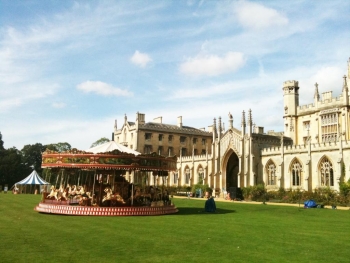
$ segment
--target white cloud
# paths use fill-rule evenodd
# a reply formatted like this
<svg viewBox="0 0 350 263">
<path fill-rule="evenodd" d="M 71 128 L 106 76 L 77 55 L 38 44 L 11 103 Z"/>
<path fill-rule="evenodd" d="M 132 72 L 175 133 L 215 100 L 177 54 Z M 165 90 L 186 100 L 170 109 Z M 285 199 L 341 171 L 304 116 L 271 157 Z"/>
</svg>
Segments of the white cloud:
<svg viewBox="0 0 350 263">
<path fill-rule="evenodd" d="M 245 59 L 243 53 L 237 52 L 228 52 L 224 57 L 220 57 L 215 55 L 209 55 L 203 56 L 201 55 L 194 58 L 189 58 L 187 61 L 180 65 L 180 72 L 190 75 L 197 76 L 203 75 L 210 76 L 215 76 L 223 74 L 230 72 L 233 72 L 237 70 L 245 64 Z"/>
<path fill-rule="evenodd" d="M 243 1 L 236 4 L 235 13 L 239 22 L 243 27 L 255 30 L 259 30 L 276 26 L 284 26 L 288 24 L 288 18 L 274 9 L 265 7 L 261 4 Z"/>
<path fill-rule="evenodd" d="M 0 113 L 4 113 L 29 103 L 35 103 L 41 99 L 49 97 L 57 93 L 60 88 L 59 84 L 55 84 L 29 82 L 22 85 L 15 86 L 13 85 L 4 86 L 4 89 L 0 89 Z"/>
<path fill-rule="evenodd" d="M 14 146 L 19 149 L 22 149 L 24 145 L 37 143 L 48 144 L 60 142 L 68 142 L 73 148 L 77 148 L 81 150 L 89 149 L 91 144 L 102 137 L 110 138 L 113 130 L 114 118 L 116 117 L 107 116 L 103 118 L 93 119 L 67 118 L 62 119 L 42 118 L 35 119 L 35 121 L 29 118 L 23 119 L 20 121 L 15 122 L 10 126 L 4 126 L 1 131 L 4 139 L 5 148 L 9 148 Z M 27 132 L 23 132 L 24 129 Z"/>
<path fill-rule="evenodd" d="M 106 83 L 99 81 L 87 81 L 77 85 L 77 89 L 82 91 L 86 93 L 90 93 L 92 92 L 97 94 L 106 96 L 110 95 L 119 96 L 132 96 L 133 94 L 127 90 L 120 89 Z"/>
<path fill-rule="evenodd" d="M 131 56 L 130 61 L 134 64 L 143 68 L 147 66 L 148 63 L 152 61 L 151 57 L 148 54 L 139 52 L 140 51 L 136 50 L 132 57 Z"/>
<path fill-rule="evenodd" d="M 299 85 L 304 98 L 301 99 L 301 103 L 313 103 L 312 99 L 314 95 L 315 87 L 315 83 L 318 83 L 318 88 L 320 96 L 324 92 L 333 91 L 333 97 L 339 96 L 339 93 L 342 89 L 344 70 L 340 68 L 336 67 L 329 66 L 320 68 L 315 72 L 311 75 L 309 77 L 303 78 L 299 81 Z"/>
<path fill-rule="evenodd" d="M 171 100 L 183 99 L 200 98 L 206 98 L 230 93 L 235 91 L 241 87 L 237 87 L 237 83 L 233 82 L 227 82 L 225 83 L 221 83 L 208 86 L 200 87 L 202 88 L 192 89 L 188 88 L 180 89 L 174 91 L 169 98 Z"/>
</svg>

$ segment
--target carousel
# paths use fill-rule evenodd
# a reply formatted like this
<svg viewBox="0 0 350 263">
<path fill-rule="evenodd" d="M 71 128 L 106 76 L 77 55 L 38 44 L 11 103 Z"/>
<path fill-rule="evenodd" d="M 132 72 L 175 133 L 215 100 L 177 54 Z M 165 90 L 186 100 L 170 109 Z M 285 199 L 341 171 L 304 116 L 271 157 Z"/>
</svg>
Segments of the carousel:
<svg viewBox="0 0 350 263">
<path fill-rule="evenodd" d="M 166 157 L 155 154 L 140 154 L 136 152 L 125 152 L 117 148 L 104 152 L 96 152 L 92 148 L 86 151 L 80 151 L 76 149 L 63 153 L 47 150 L 42 154 L 42 161 L 43 175 L 50 185 L 43 188 L 41 201 L 33 210 L 43 213 L 70 215 L 109 216 L 136 216 L 172 214 L 178 211 L 172 202 L 166 187 L 165 182 L 170 172 L 176 170 L 176 157 Z M 135 175 L 141 178 L 141 183 L 134 184 Z"/>
</svg>

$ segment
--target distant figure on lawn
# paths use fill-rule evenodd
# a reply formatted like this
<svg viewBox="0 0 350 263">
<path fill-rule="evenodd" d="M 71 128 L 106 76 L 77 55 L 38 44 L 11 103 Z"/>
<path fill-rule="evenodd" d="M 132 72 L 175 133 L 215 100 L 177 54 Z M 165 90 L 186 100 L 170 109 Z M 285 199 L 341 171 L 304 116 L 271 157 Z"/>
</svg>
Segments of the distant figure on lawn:
<svg viewBox="0 0 350 263">
<path fill-rule="evenodd" d="M 216 205 L 214 199 L 208 191 L 207 193 L 206 191 L 205 196 L 207 199 L 205 203 L 205 212 L 215 212 L 216 210 Z"/>
</svg>

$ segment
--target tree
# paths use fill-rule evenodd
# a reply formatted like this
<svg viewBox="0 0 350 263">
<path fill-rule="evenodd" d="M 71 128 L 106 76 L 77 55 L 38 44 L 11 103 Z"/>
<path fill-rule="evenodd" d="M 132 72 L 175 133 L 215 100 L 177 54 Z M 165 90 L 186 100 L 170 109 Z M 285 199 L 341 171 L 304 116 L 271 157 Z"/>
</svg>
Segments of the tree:
<svg viewBox="0 0 350 263">
<path fill-rule="evenodd" d="M 42 170 L 41 168 L 42 156 L 43 151 L 44 153 L 45 147 L 41 143 L 37 143 L 33 145 L 25 145 L 21 151 L 22 155 L 22 163 L 30 167 L 33 166 L 34 169 L 40 174 Z"/>
<path fill-rule="evenodd" d="M 22 156 L 20 151 L 14 147 L 9 149 L 1 151 L 0 158 L 0 185 L 8 184 L 11 188 L 12 185 L 26 177 L 31 171 L 31 168 L 22 163 Z"/>
<path fill-rule="evenodd" d="M 91 148 L 105 143 L 110 141 L 108 138 L 104 137 L 101 138 L 95 142 L 93 143 L 92 144 L 90 147 Z"/>
<path fill-rule="evenodd" d="M 4 143 L 2 139 L 2 135 L 0 131 L 0 151 L 4 150 L 4 145 L 3 147 Z"/>
<path fill-rule="evenodd" d="M 51 150 L 58 152 L 65 152 L 71 150 L 71 145 L 69 143 L 65 142 L 58 142 L 60 143 L 52 144 L 45 145 L 45 148 Z"/>
</svg>

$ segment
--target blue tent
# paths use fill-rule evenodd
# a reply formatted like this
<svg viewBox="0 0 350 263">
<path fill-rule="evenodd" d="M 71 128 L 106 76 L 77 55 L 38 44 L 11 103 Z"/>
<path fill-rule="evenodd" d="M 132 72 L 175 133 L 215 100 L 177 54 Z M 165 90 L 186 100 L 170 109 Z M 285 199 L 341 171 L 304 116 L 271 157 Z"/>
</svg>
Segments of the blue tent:
<svg viewBox="0 0 350 263">
<path fill-rule="evenodd" d="M 313 200 L 308 200 L 304 202 L 304 208 L 316 208 L 317 206 L 316 202 Z"/>
</svg>

